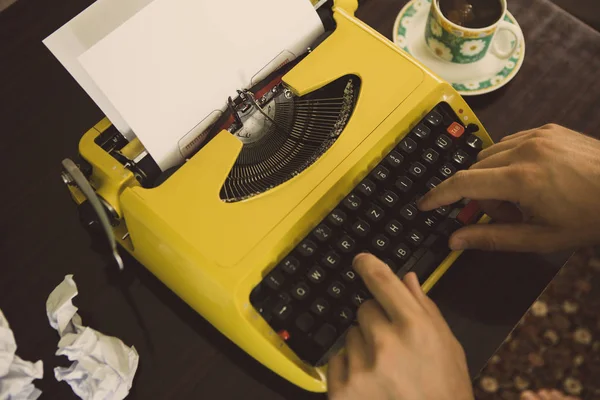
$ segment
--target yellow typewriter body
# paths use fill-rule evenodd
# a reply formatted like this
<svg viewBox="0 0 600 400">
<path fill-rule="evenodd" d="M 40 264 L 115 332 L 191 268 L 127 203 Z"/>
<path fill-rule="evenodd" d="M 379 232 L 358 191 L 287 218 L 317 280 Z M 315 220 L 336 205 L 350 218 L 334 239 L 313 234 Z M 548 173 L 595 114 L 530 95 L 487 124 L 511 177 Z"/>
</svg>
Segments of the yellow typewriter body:
<svg viewBox="0 0 600 400">
<path fill-rule="evenodd" d="M 361 79 L 361 89 L 355 111 L 343 132 L 331 148 L 301 174 L 273 189 L 244 201 L 227 204 L 218 196 L 224 181 L 243 144 L 227 131 L 222 131 L 158 187 L 147 189 L 140 186 L 133 173 L 95 143 L 95 139 L 111 125 L 106 119 L 87 132 L 80 141 L 79 153 L 92 167 L 90 182 L 96 192 L 111 208 L 116 221 L 112 228 L 118 243 L 190 306 L 247 353 L 285 379 L 309 391 L 326 392 L 326 367 L 313 367 L 301 361 L 249 303 L 250 292 L 279 260 L 304 237 L 365 175 L 428 111 L 441 101 L 447 102 L 468 123 L 482 124 L 456 91 L 378 33 L 353 16 L 358 4 L 355 0 L 338 1 L 334 5 L 335 31 L 283 77 L 283 81 L 298 95 L 310 92 L 343 75 L 352 74 Z M 427 292 L 459 256 L 460 252 L 453 252 L 422 285 Z M 122 150 L 123 154 L 139 152 L 141 144 L 135 139 Z M 69 186 L 76 203 L 82 203 L 86 198 L 77 186 Z M 482 127 L 477 133 L 487 147 L 492 141 Z"/>
</svg>

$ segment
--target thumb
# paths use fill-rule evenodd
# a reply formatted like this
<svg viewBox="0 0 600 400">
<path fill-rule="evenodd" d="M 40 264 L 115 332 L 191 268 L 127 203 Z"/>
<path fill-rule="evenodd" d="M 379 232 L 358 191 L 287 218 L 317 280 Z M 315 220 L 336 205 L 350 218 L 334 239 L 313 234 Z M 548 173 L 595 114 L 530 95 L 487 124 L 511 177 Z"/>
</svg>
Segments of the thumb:
<svg viewBox="0 0 600 400">
<path fill-rule="evenodd" d="M 565 240 L 564 236 L 557 229 L 545 226 L 528 224 L 479 224 L 465 227 L 455 232 L 450 239 L 450 248 L 453 250 L 459 250 L 474 249 L 492 251 L 506 251 L 543 253 L 557 250 L 561 246 Z"/>
</svg>

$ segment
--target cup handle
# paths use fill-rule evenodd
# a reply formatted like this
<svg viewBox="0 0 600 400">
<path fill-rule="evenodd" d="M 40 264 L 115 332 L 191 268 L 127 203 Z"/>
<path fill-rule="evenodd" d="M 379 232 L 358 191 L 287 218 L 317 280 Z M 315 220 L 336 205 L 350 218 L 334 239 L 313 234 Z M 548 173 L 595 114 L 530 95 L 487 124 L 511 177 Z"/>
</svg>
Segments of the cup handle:
<svg viewBox="0 0 600 400">
<path fill-rule="evenodd" d="M 498 29 L 495 37 L 491 46 L 491 52 L 498 57 L 502 59 L 507 59 L 511 57 L 516 51 L 524 40 L 523 35 L 521 31 L 518 27 L 511 23 L 506 21 L 502 21 Z M 498 48 L 498 35 L 503 31 L 509 31 L 515 38 L 514 44 L 510 50 L 506 51 Z"/>
</svg>

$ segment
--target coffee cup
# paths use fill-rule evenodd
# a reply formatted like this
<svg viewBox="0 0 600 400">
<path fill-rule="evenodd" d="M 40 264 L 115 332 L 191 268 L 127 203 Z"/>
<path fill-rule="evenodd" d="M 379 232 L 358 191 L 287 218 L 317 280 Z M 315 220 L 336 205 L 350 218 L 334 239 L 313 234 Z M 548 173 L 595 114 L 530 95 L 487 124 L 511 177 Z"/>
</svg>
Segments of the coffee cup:
<svg viewBox="0 0 600 400">
<path fill-rule="evenodd" d="M 476 62 L 482 59 L 490 52 L 498 58 L 507 59 L 511 57 L 524 41 L 522 33 L 518 27 L 505 20 L 507 12 L 507 0 L 432 0 L 431 6 L 425 30 L 425 41 L 429 49 L 438 57 L 448 62 L 459 64 L 468 64 Z M 511 47 L 507 49 L 501 47 L 497 36 L 506 32 L 514 36 L 514 40 L 510 41 Z"/>
</svg>

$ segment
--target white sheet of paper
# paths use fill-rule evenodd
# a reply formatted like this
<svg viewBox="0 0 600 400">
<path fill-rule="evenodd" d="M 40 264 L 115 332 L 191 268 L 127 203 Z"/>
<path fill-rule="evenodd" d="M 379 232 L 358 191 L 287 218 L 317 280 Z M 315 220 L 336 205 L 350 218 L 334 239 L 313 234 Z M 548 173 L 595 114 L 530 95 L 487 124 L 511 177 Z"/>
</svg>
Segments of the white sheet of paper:
<svg viewBox="0 0 600 400">
<path fill-rule="evenodd" d="M 32 363 L 21 359 L 16 353 L 17 347 L 14 335 L 2 311 L 0 309 L 0 399 L 21 400 L 35 400 L 43 393 L 32 384 L 33 379 L 42 379 L 43 375 L 43 362 L 39 361 Z"/>
<path fill-rule="evenodd" d="M 46 305 L 47 314 L 50 325 L 57 330 L 61 338 L 58 344 L 57 355 L 64 355 L 73 362 L 69 368 L 58 367 L 54 368 L 55 378 L 59 381 L 66 381 L 80 398 L 86 400 L 122 400 L 127 396 L 132 386 L 133 380 L 138 366 L 139 356 L 134 346 L 128 347 L 118 338 L 105 335 L 89 327 L 83 327 L 81 318 L 77 313 L 77 307 L 73 305 L 72 300 L 78 293 L 77 287 L 71 275 L 67 275 L 48 297 Z"/>
<path fill-rule="evenodd" d="M 77 58 L 104 37 L 115 29 L 140 10 L 154 0 L 97 0 L 97 1 L 49 36 L 43 42 L 46 46 L 61 63 L 98 106 L 119 131 L 130 140 L 134 137 L 132 130 L 91 78 L 81 66 Z"/>
<path fill-rule="evenodd" d="M 209 126 L 225 107 L 228 96 L 236 97 L 236 89 L 248 88 L 256 74 L 267 66 L 272 71 L 287 57 L 288 61 L 304 53 L 309 45 L 325 30 L 311 2 L 303 0 L 155 0 L 80 56 L 78 60 L 163 170 L 183 161 L 182 148 Z"/>
</svg>

